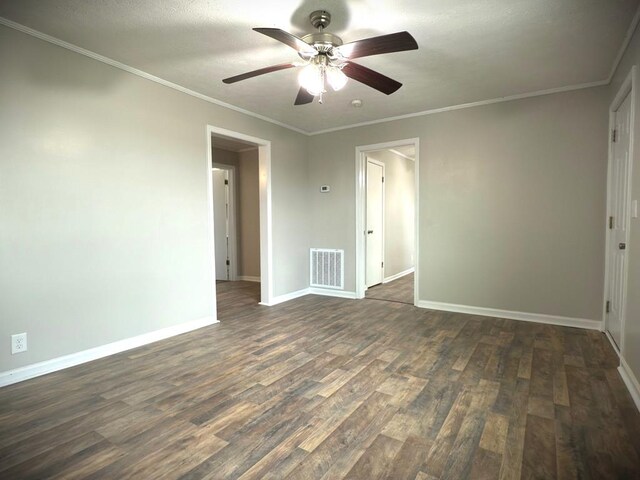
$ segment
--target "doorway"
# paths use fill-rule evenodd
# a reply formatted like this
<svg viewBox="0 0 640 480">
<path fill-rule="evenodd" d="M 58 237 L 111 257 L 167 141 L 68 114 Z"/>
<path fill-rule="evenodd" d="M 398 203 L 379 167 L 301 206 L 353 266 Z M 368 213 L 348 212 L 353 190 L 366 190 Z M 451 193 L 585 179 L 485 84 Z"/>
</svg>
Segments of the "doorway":
<svg viewBox="0 0 640 480">
<path fill-rule="evenodd" d="M 633 111 L 635 88 L 636 67 L 634 67 L 616 96 L 610 108 L 610 131 L 608 177 L 607 227 L 605 285 L 605 331 L 619 354 L 624 355 L 624 341 L 628 259 L 627 247 L 630 229 L 632 146 L 631 136 L 633 131 L 634 116 Z"/>
<path fill-rule="evenodd" d="M 233 316 L 233 311 L 241 306 L 246 310 L 246 305 L 270 304 L 272 295 L 270 156 L 270 142 L 223 129 L 207 126 L 208 148 L 208 175 L 210 210 L 210 236 L 212 272 L 214 276 L 214 291 L 216 318 L 220 320 Z"/>
<path fill-rule="evenodd" d="M 356 147 L 356 297 L 361 298 L 390 301 L 414 305 L 417 299 L 417 277 L 415 273 L 418 257 L 416 248 L 418 235 L 417 226 L 418 138 L 378 144 Z"/>
</svg>

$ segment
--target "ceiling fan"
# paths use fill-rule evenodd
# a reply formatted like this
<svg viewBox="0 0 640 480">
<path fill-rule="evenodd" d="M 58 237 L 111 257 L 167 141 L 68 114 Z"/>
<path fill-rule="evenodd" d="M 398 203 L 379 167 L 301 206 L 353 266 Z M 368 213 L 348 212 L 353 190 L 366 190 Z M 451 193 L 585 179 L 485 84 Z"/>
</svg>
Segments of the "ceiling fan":
<svg viewBox="0 0 640 480">
<path fill-rule="evenodd" d="M 300 89 L 294 103 L 300 105 L 311 103 L 315 97 L 319 97 L 319 103 L 323 103 L 326 82 L 336 91 L 342 88 L 350 78 L 388 95 L 398 90 L 402 84 L 386 76 L 352 61 L 352 59 L 369 56 L 417 49 L 418 45 L 414 38 L 406 31 L 369 38 L 344 44 L 341 38 L 323 30 L 330 24 L 331 16 L 329 12 L 322 10 L 311 12 L 309 17 L 311 24 L 319 31 L 300 38 L 278 28 L 254 28 L 253 30 L 279 41 L 296 50 L 303 62 L 289 62 L 267 67 L 224 79 L 224 83 L 229 84 L 264 74 L 296 67 L 303 67 L 299 75 Z"/>
</svg>

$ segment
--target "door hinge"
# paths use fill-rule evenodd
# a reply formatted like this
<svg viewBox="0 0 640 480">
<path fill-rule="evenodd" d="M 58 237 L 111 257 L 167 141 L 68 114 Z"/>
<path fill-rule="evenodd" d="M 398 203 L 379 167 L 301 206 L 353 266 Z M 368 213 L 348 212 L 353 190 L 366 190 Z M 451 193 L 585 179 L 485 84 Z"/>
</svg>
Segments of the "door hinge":
<svg viewBox="0 0 640 480">
<path fill-rule="evenodd" d="M 229 182 L 226 178 L 224 181 L 225 186 L 226 185 L 230 184 L 229 183 Z"/>
<path fill-rule="evenodd" d="M 381 266 L 383 269 L 384 265 L 384 262 L 381 262 Z"/>
<path fill-rule="evenodd" d="M 230 264 L 230 260 L 227 259 L 226 261 L 226 265 L 229 266 Z"/>
<path fill-rule="evenodd" d="M 383 184 L 385 180 L 384 176 L 380 178 L 382 178 L 382 182 Z"/>
<path fill-rule="evenodd" d="M 617 140 L 617 129 L 613 129 L 611 135 L 611 140 L 614 144 Z"/>
<path fill-rule="evenodd" d="M 609 218 L 609 229 L 613 229 L 614 227 L 614 218 L 615 217 L 611 216 Z"/>
<path fill-rule="evenodd" d="M 606 301 L 606 313 L 610 313 L 610 301 Z"/>
</svg>

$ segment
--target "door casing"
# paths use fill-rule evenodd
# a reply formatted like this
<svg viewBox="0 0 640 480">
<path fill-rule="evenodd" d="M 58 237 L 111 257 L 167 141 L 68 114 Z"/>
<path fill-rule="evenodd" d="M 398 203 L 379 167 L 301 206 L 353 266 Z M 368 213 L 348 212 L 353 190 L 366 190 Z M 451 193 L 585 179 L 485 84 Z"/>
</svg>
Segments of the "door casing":
<svg viewBox="0 0 640 480">
<path fill-rule="evenodd" d="M 420 196 L 420 174 L 419 170 L 420 160 L 420 142 L 418 137 L 368 145 L 357 146 L 355 150 L 355 167 L 356 171 L 355 180 L 356 227 L 355 232 L 355 297 L 359 299 L 364 298 L 366 289 L 365 278 L 366 246 L 365 242 L 366 228 L 366 170 L 367 152 L 394 148 L 413 144 L 415 148 L 415 165 L 414 169 L 415 181 L 415 208 L 414 229 L 415 233 L 414 246 L 414 262 L 415 266 L 414 283 L 414 305 L 418 305 L 419 300 L 420 258 L 419 238 L 420 234 L 419 228 Z"/>
<path fill-rule="evenodd" d="M 629 165 L 627 171 L 627 180 L 626 197 L 623 201 L 629 206 L 631 202 L 631 188 L 633 161 L 635 113 L 637 85 L 637 66 L 633 66 L 627 77 L 618 91 L 609 109 L 608 150 L 607 197 L 607 204 L 606 217 L 603 222 L 607 230 L 605 245 L 605 271 L 602 316 L 602 329 L 606 334 L 618 354 L 624 358 L 625 352 L 625 330 L 627 303 L 628 267 L 629 257 L 628 252 L 625 256 L 623 270 L 624 285 L 622 293 L 622 303 L 620 309 L 620 325 L 621 335 L 620 345 L 616 345 L 608 330 L 606 304 L 608 298 L 611 280 L 609 274 L 611 260 L 609 253 L 611 245 L 608 223 L 608 218 L 611 214 L 613 192 L 611 187 L 612 177 L 613 144 L 611 134 L 615 124 L 615 114 L 629 94 L 631 98 L 630 127 L 631 134 L 629 140 Z M 630 209 L 627 209 L 626 218 L 620 220 L 625 221 L 627 236 L 627 245 L 629 245 L 628 239 L 630 230 Z"/>
</svg>

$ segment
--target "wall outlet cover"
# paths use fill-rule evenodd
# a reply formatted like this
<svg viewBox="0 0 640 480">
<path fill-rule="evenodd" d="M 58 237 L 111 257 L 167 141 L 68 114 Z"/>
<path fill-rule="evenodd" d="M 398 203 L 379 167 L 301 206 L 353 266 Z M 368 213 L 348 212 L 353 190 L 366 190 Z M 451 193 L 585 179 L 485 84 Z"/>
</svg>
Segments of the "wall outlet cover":
<svg viewBox="0 0 640 480">
<path fill-rule="evenodd" d="M 328 185 L 322 185 L 320 188 L 320 192 L 322 193 L 326 193 L 330 191 L 330 186 Z"/>
<path fill-rule="evenodd" d="M 11 335 L 11 353 L 14 354 L 21 353 L 27 351 L 27 333 L 22 333 L 18 334 Z"/>
</svg>

